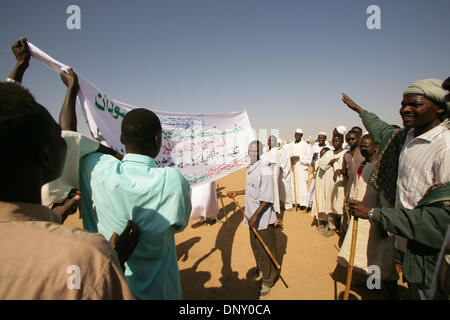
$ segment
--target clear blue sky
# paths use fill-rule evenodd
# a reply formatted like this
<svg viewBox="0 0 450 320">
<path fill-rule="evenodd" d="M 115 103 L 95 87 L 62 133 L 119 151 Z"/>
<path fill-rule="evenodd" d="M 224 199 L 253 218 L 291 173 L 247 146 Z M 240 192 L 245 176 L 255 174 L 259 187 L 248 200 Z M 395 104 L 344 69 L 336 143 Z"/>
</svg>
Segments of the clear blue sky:
<svg viewBox="0 0 450 320">
<path fill-rule="evenodd" d="M 402 91 L 415 80 L 426 78 L 447 78 L 450 74 L 450 0 L 415 1 L 411 0 L 370 1 L 360 0 L 320 1 L 207 0 L 113 1 L 1 1 L 0 18 L 0 72 L 5 79 L 15 62 L 10 46 L 12 42 L 23 36 L 51 55 L 72 67 L 111 97 L 137 106 L 177 112 L 219 113 L 247 109 L 252 126 L 258 129 L 279 129 L 282 139 L 291 139 L 295 128 L 302 128 L 307 136 L 316 136 L 319 131 L 331 132 L 336 125 L 361 126 L 359 118 L 340 101 L 340 92 L 344 91 L 358 103 L 388 121 L 400 125 L 399 111 Z M 23 83 L 56 119 L 65 94 L 65 88 L 57 75 L 33 59 Z M 72 3 L 81 7 L 81 30 L 68 30 L 66 26 L 66 9 Z M 381 30 L 368 30 L 366 8 L 373 3 L 381 7 Z M 87 132 L 82 116 L 79 111 L 79 129 Z"/>
</svg>

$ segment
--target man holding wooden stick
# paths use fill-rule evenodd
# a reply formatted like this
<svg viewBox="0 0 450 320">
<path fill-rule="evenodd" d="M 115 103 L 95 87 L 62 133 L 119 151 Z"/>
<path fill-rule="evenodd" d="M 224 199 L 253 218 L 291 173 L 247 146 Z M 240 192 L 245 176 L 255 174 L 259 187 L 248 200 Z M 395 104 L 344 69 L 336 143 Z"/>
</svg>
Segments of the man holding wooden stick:
<svg viewBox="0 0 450 320">
<path fill-rule="evenodd" d="M 272 262 L 269 254 L 276 256 L 276 242 L 275 229 L 274 225 L 277 220 L 276 214 L 273 208 L 273 200 L 274 196 L 273 189 L 273 178 L 271 169 L 259 159 L 263 150 L 263 144 L 259 141 L 255 140 L 250 143 L 248 151 L 251 163 L 248 169 L 246 180 L 246 186 L 245 190 L 228 192 L 228 196 L 233 199 L 238 195 L 245 195 L 245 211 L 248 221 L 245 218 L 243 223 L 251 229 L 254 227 L 263 241 L 266 245 L 267 249 L 264 248 L 263 244 L 259 241 L 255 232 L 250 231 L 250 241 L 252 249 L 256 262 L 258 271 L 262 274 L 262 285 L 260 293 L 261 298 L 268 296 L 279 275 L 279 270 Z"/>
</svg>

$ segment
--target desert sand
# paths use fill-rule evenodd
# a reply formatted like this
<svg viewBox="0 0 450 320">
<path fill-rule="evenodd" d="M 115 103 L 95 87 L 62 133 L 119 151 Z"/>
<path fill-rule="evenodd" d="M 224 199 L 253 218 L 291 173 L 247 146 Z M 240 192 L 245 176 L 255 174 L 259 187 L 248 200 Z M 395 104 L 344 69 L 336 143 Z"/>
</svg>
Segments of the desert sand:
<svg viewBox="0 0 450 320">
<path fill-rule="evenodd" d="M 184 299 L 204 300 L 215 299 L 237 299 L 241 300 L 258 299 L 258 283 L 254 280 L 255 263 L 249 240 L 249 229 L 243 223 L 243 216 L 231 199 L 225 196 L 228 191 L 245 189 L 246 169 L 241 169 L 217 181 L 219 210 L 218 221 L 207 223 L 197 220 L 191 221 L 184 231 L 176 234 L 175 238 L 177 249 L 177 254 Z M 275 300 L 329 300 L 342 299 L 345 287 L 346 269 L 337 267 L 336 258 L 338 251 L 338 235 L 326 238 L 319 234 L 313 223 L 314 218 L 304 211 L 290 210 L 283 213 L 283 228 L 277 228 L 277 259 L 281 266 L 281 278 L 275 285 L 266 299 Z M 385 299 L 386 296 L 382 290 L 368 290 L 365 285 L 365 278 L 354 274 L 354 283 L 351 288 L 350 299 L 375 300 Z M 400 278 L 398 282 L 401 299 L 408 299 L 407 286 Z M 66 224 L 81 227 L 81 222 L 78 213 L 68 218 Z M 244 207 L 244 196 L 239 196 L 235 199 Z"/>
</svg>

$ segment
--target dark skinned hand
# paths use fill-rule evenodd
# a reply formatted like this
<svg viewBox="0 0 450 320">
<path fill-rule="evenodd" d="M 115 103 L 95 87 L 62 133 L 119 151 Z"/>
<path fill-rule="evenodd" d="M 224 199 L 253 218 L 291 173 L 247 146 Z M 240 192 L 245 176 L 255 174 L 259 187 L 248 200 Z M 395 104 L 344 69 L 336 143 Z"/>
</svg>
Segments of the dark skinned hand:
<svg viewBox="0 0 450 320">
<path fill-rule="evenodd" d="M 52 206 L 52 210 L 60 216 L 63 224 L 64 222 L 68 216 L 74 214 L 79 206 L 81 197 L 81 193 L 79 190 L 73 189 L 69 194 L 66 200 L 65 200 L 61 203 L 57 203 Z"/>
<path fill-rule="evenodd" d="M 66 86 L 67 88 L 71 87 L 77 91 L 78 91 L 79 87 L 78 82 L 78 78 L 76 74 L 77 73 L 74 73 L 72 68 L 69 68 L 67 73 L 64 71 L 60 72 L 60 75 L 61 79 Z"/>
<path fill-rule="evenodd" d="M 336 158 L 333 158 L 335 159 L 331 159 L 328 164 L 330 166 L 331 166 L 340 159 Z"/>
<path fill-rule="evenodd" d="M 360 113 L 364 110 L 352 100 L 344 93 L 343 92 L 341 93 L 343 97 L 342 100 L 350 109 L 358 113 Z"/>
<path fill-rule="evenodd" d="M 28 66 L 31 57 L 28 49 L 27 42 L 27 38 L 22 38 L 12 43 L 11 48 L 15 56 L 18 63 L 23 63 L 27 65 Z"/>
<path fill-rule="evenodd" d="M 347 201 L 349 212 L 350 214 L 358 218 L 367 219 L 368 219 L 368 214 L 372 207 L 367 206 L 367 205 L 360 201 L 350 199 Z"/>
<path fill-rule="evenodd" d="M 253 215 L 251 215 L 253 216 L 249 218 L 248 223 L 248 224 L 250 228 L 254 227 L 255 224 L 257 220 L 258 216 L 255 214 Z"/>
<path fill-rule="evenodd" d="M 114 233 L 109 241 L 112 247 L 114 248 L 118 255 L 120 264 L 123 270 L 125 270 L 124 264 L 129 258 L 134 251 L 138 243 L 140 232 L 139 234 L 139 229 L 137 225 L 132 220 L 128 220 L 127 225 L 121 234 L 117 237 L 117 233 Z"/>
</svg>

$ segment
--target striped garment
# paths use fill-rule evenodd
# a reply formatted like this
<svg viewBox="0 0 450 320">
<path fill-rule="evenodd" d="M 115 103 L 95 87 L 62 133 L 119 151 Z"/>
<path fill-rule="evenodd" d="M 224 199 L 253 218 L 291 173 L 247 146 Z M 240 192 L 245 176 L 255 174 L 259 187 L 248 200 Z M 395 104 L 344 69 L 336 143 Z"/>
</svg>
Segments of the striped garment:
<svg viewBox="0 0 450 320">
<path fill-rule="evenodd" d="M 394 207 L 398 208 L 411 209 L 415 208 L 426 192 L 430 187 L 438 183 L 445 183 L 450 181 L 450 132 L 444 124 L 442 124 L 417 137 L 414 137 L 414 129 L 410 129 L 408 133 L 400 155 L 398 170 L 396 202 Z M 398 240 L 396 246 L 404 252 L 406 249 L 406 241 L 402 240 Z"/>
</svg>

